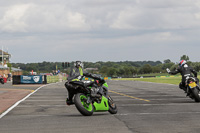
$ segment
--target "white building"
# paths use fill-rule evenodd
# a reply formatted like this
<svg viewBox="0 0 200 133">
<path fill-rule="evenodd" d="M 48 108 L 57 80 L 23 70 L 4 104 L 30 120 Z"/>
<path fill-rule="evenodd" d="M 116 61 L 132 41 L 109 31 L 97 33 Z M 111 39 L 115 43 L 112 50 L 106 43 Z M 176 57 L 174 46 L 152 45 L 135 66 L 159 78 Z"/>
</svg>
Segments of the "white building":
<svg viewBox="0 0 200 133">
<path fill-rule="evenodd" d="M 7 63 L 9 63 L 9 59 L 11 58 L 11 55 L 8 53 L 4 51 L 0 50 L 0 62 L 1 66 L 7 67 Z"/>
</svg>

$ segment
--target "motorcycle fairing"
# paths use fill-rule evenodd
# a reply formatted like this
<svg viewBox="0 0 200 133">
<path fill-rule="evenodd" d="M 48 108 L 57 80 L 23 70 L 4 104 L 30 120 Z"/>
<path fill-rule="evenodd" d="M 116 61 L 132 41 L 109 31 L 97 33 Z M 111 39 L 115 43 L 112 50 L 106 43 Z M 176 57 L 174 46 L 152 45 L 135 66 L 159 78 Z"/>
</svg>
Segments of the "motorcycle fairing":
<svg viewBox="0 0 200 133">
<path fill-rule="evenodd" d="M 101 103 L 94 102 L 94 104 L 93 104 L 95 108 L 94 110 L 95 112 L 100 111 L 108 111 L 109 110 L 108 99 L 106 97 L 102 96 L 102 98 Z"/>
</svg>

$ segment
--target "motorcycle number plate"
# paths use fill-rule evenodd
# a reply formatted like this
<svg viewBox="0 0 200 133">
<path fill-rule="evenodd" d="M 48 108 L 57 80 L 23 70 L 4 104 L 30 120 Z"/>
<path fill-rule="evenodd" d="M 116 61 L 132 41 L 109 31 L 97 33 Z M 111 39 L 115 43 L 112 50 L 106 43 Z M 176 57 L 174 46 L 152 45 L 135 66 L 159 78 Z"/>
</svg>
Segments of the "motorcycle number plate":
<svg viewBox="0 0 200 133">
<path fill-rule="evenodd" d="M 196 87 L 196 83 L 194 82 L 189 84 L 190 88 L 192 88 Z"/>
</svg>

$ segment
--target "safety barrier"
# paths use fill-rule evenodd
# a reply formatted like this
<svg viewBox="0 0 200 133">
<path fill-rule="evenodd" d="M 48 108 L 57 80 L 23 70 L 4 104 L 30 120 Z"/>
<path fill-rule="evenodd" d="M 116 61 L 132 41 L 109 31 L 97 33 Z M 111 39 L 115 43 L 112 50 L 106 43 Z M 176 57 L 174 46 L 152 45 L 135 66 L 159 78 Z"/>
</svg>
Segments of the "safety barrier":
<svg viewBox="0 0 200 133">
<path fill-rule="evenodd" d="M 15 84 L 43 84 L 52 83 L 59 82 L 67 80 L 67 78 L 63 76 L 56 75 L 52 76 L 46 75 L 13 75 L 12 79 L 13 78 L 12 82 L 13 81 L 12 83 Z M 104 77 L 105 80 L 110 79 L 112 78 L 110 77 Z M 85 78 L 82 80 L 91 80 L 91 78 Z"/>
<path fill-rule="evenodd" d="M 47 75 L 13 75 L 12 79 L 13 77 L 13 82 L 11 83 L 16 84 L 46 84 L 47 83 L 46 76 Z"/>
</svg>

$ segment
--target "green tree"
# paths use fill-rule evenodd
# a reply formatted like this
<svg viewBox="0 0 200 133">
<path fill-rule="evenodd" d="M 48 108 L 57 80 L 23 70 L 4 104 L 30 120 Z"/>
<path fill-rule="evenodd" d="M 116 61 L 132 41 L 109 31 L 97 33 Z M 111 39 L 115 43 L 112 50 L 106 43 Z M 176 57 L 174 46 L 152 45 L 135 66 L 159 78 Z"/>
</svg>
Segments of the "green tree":
<svg viewBox="0 0 200 133">
<path fill-rule="evenodd" d="M 125 73 L 124 73 L 126 77 L 132 77 L 131 66 L 124 66 L 124 69 Z"/>
<path fill-rule="evenodd" d="M 136 75 L 137 73 L 138 72 L 136 67 L 130 66 L 129 68 L 131 72 L 131 75 L 130 76 Z"/>
<path fill-rule="evenodd" d="M 143 67 L 143 72 L 146 73 L 151 73 L 152 72 L 152 68 L 151 65 L 147 64 L 146 63 Z"/>
<path fill-rule="evenodd" d="M 165 68 L 170 68 L 175 64 L 172 62 L 170 63 L 165 63 L 162 65 L 162 69 L 165 70 L 167 69 Z"/>
<path fill-rule="evenodd" d="M 100 70 L 100 72 L 102 75 L 103 76 L 107 76 L 108 68 L 109 67 L 103 66 Z"/>
<path fill-rule="evenodd" d="M 200 62 L 194 62 L 190 64 L 195 70 L 199 72 L 200 70 Z"/>
<path fill-rule="evenodd" d="M 95 63 L 95 65 L 94 66 L 99 69 L 101 68 L 101 64 L 99 63 Z"/>
<path fill-rule="evenodd" d="M 117 70 L 113 67 L 112 67 L 108 69 L 107 75 L 110 77 L 116 76 L 116 74 Z"/>
<path fill-rule="evenodd" d="M 164 59 L 164 63 L 171 63 L 171 60 L 170 59 L 166 59 L 165 61 Z"/>
<path fill-rule="evenodd" d="M 147 64 L 146 64 L 140 68 L 139 73 L 142 74 L 152 73 L 152 69 L 151 65 Z"/>
<path fill-rule="evenodd" d="M 125 71 L 123 67 L 119 67 L 121 68 L 118 68 L 117 73 L 118 76 L 123 77 L 124 77 L 125 73 Z"/>
<path fill-rule="evenodd" d="M 184 60 L 189 61 L 189 57 L 186 55 L 184 55 L 180 57 L 180 60 Z"/>
<path fill-rule="evenodd" d="M 161 66 L 159 65 L 155 66 L 152 66 L 152 73 L 160 73 L 162 70 Z"/>
<path fill-rule="evenodd" d="M 169 69 L 174 71 L 176 68 L 177 70 L 178 64 L 175 64 L 170 67 L 169 68 Z M 165 70 L 166 70 L 166 69 L 165 68 Z"/>
</svg>

